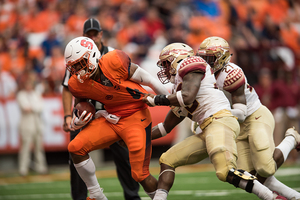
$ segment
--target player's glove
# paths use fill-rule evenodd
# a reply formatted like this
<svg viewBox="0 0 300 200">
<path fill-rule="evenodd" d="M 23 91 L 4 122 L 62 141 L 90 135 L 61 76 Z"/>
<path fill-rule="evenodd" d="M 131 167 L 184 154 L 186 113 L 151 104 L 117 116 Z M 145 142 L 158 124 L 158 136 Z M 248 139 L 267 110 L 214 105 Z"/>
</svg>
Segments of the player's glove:
<svg viewBox="0 0 300 200">
<path fill-rule="evenodd" d="M 110 114 L 105 110 L 100 110 L 95 113 L 95 117 L 96 119 L 102 116 L 106 118 L 107 121 L 113 124 L 117 124 L 120 118 L 121 117 L 111 114 Z"/>
<path fill-rule="evenodd" d="M 92 119 L 93 115 L 90 111 L 90 113 L 87 113 L 87 111 L 83 111 L 81 115 L 80 116 L 79 118 L 76 114 L 74 114 L 71 124 L 71 129 L 76 130 L 77 130 L 83 127 L 84 126 Z"/>
<path fill-rule="evenodd" d="M 168 95 L 159 95 L 147 94 L 143 97 L 142 101 L 146 103 L 148 105 L 152 107 L 156 106 L 157 105 L 164 105 L 169 106 L 170 104 L 170 102 L 168 98 Z"/>
</svg>

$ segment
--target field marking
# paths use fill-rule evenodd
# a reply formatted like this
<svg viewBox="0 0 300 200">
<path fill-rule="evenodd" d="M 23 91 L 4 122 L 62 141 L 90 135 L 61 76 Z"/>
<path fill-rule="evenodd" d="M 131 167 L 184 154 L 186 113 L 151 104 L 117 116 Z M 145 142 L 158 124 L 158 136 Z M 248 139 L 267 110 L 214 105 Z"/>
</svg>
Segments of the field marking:
<svg viewBox="0 0 300 200">
<path fill-rule="evenodd" d="M 202 196 L 227 196 L 233 194 L 237 194 L 246 193 L 244 190 L 236 188 L 229 190 L 171 190 L 170 196 L 171 195 L 183 195 L 181 196 L 191 195 L 199 197 Z M 23 195 L 25 194 L 19 195 L 0 195 L 0 200 L 10 200 L 29 199 L 33 199 L 31 200 L 38 199 L 51 199 L 64 198 L 68 198 L 72 199 L 70 193 L 61 193 L 59 194 L 37 194 Z M 120 192 L 106 192 L 105 194 L 108 198 L 111 197 L 122 197 L 124 193 Z M 151 199 L 142 192 L 138 193 L 140 194 L 142 200 L 149 200 Z M 300 192 L 300 188 L 292 188 L 295 190 Z"/>
</svg>

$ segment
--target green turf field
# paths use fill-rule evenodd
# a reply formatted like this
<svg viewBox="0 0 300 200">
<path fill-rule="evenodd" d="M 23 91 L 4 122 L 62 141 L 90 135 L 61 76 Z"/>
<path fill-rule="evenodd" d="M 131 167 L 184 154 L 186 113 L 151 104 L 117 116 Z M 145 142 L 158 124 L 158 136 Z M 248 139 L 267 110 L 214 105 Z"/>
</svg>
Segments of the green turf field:
<svg viewBox="0 0 300 200">
<path fill-rule="evenodd" d="M 247 193 L 240 189 L 234 187 L 228 183 L 224 183 L 218 180 L 211 168 L 207 168 L 197 171 L 197 165 L 192 168 L 185 168 L 185 170 L 178 170 L 176 176 L 175 182 L 168 196 L 168 200 L 194 200 L 198 199 L 205 200 L 242 200 L 250 200 L 258 199 L 255 195 Z M 50 175 L 41 176 L 39 175 L 31 175 L 30 177 L 22 178 L 14 176 L 4 175 L 0 176 L 0 200 L 71 200 L 70 193 L 70 185 L 67 172 L 63 173 L 54 172 Z M 122 200 L 123 198 L 122 190 L 117 178 L 115 176 L 114 172 L 110 175 L 111 172 L 103 171 L 97 171 L 97 176 L 104 177 L 99 179 L 99 182 L 109 200 Z M 284 167 L 280 168 L 276 175 L 277 179 L 298 191 L 300 191 L 300 165 L 296 165 L 292 167 Z M 140 191 L 140 195 L 143 200 L 150 200 L 141 188 Z M 152 171 L 155 177 L 157 177 L 158 168 Z M 190 170 L 193 173 L 189 173 Z"/>
</svg>

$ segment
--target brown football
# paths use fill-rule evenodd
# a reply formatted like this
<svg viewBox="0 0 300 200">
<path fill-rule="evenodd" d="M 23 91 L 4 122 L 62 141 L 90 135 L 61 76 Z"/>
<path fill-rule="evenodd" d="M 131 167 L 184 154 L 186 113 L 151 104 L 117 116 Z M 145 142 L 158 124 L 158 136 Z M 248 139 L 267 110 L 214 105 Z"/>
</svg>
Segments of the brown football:
<svg viewBox="0 0 300 200">
<path fill-rule="evenodd" d="M 87 115 L 90 111 L 94 116 L 96 111 L 94 105 L 92 103 L 85 101 L 87 102 L 78 102 L 80 103 L 76 104 L 75 109 L 77 109 L 77 113 L 75 110 L 75 115 L 80 115 L 76 117 L 81 117 L 79 116 L 83 113 L 82 112 L 86 110 L 87 111 Z"/>
</svg>

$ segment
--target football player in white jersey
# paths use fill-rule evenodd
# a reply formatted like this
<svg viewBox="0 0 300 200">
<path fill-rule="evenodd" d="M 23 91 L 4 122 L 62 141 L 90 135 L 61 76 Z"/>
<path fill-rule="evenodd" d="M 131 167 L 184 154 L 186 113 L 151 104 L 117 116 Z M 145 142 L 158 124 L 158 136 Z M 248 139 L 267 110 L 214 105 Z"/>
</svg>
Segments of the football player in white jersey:
<svg viewBox="0 0 300 200">
<path fill-rule="evenodd" d="M 238 119 L 240 123 L 240 133 L 236 140 L 237 144 L 238 158 L 237 162 L 238 168 L 244 169 L 257 177 L 259 181 L 267 186 L 271 190 L 276 191 L 281 195 L 289 199 L 300 199 L 300 193 L 284 185 L 273 176 L 278 168 L 283 164 L 291 150 L 295 148 L 300 151 L 300 134 L 293 128 L 288 129 L 285 134 L 285 139 L 275 148 L 273 134 L 275 122 L 272 113 L 263 105 L 262 105 L 256 92 L 248 83 L 243 71 L 240 67 L 230 61 L 230 47 L 227 41 L 219 37 L 207 37 L 200 45 L 197 55 L 203 58 L 210 65 L 212 70 L 215 75 L 217 82 L 217 87 L 225 92 L 233 107 L 231 111 Z"/>
<path fill-rule="evenodd" d="M 159 124 L 152 129 L 152 140 L 161 137 L 168 133 L 187 116 L 194 121 L 199 123 L 202 131 L 200 134 L 190 136 L 181 142 L 173 146 L 160 157 L 161 171 L 159 177 L 158 188 L 155 195 L 154 200 L 166 200 L 169 191 L 174 181 L 175 175 L 175 168 L 182 166 L 196 163 L 208 157 L 214 166 L 217 176 L 221 181 L 230 183 L 247 191 L 247 192 L 256 194 L 260 199 L 270 200 L 277 199 L 285 199 L 269 190 L 269 189 L 256 180 L 256 177 L 243 170 L 237 170 L 237 148 L 235 140 L 240 131 L 239 124 L 236 117 L 230 111 L 231 109 L 230 104 L 223 92 L 216 87 L 216 80 L 210 67 L 206 61 L 200 57 L 194 56 L 194 52 L 192 48 L 185 44 L 181 43 L 174 43 L 165 47 L 160 54 L 158 65 L 162 70 L 157 74 L 162 83 L 172 82 L 174 85 L 171 95 L 160 95 L 146 94 L 142 100 L 150 106 L 173 106 L 167 115 L 164 122 Z"/>
</svg>

